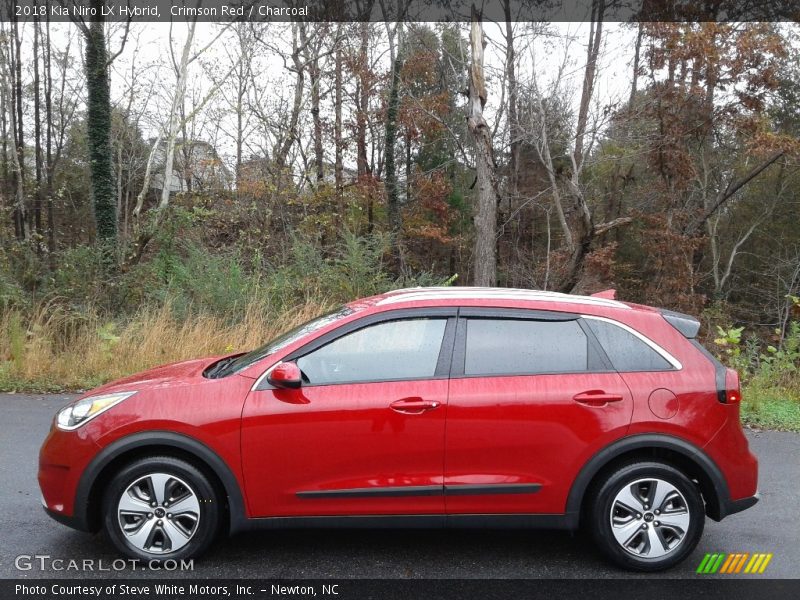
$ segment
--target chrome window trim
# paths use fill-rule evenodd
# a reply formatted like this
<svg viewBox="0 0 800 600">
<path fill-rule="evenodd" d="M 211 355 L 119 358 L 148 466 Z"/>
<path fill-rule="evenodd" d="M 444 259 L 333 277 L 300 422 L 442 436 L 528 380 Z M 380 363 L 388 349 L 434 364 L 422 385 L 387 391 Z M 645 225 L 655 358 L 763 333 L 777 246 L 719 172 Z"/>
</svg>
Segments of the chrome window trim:
<svg viewBox="0 0 800 600">
<path fill-rule="evenodd" d="M 656 352 L 677 370 L 682 370 L 682 363 L 662 347 L 652 340 L 633 328 L 623 323 L 609 318 L 592 315 L 581 315 L 581 319 L 602 321 L 613 325 L 619 327 L 635 336 Z"/>
</svg>

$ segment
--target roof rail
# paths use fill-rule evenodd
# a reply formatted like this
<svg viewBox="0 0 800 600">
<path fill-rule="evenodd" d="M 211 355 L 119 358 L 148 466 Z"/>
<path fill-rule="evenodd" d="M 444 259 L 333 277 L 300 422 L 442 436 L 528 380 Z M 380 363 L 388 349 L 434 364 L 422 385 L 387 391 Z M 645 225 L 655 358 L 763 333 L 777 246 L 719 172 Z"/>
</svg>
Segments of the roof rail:
<svg viewBox="0 0 800 600">
<path fill-rule="evenodd" d="M 506 288 L 470 287 L 421 287 L 401 289 L 389 292 L 376 303 L 382 305 L 424 300 L 465 299 L 495 299 L 567 303 L 611 307 L 615 308 L 630 309 L 628 305 L 615 300 L 603 297 L 574 295 L 547 291 Z"/>
</svg>

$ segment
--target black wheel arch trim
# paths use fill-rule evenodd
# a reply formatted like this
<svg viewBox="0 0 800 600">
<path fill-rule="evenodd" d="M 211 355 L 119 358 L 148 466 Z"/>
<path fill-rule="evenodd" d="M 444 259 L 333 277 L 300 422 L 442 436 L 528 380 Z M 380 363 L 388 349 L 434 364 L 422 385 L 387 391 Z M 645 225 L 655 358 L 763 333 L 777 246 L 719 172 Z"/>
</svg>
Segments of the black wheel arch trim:
<svg viewBox="0 0 800 600">
<path fill-rule="evenodd" d="M 242 494 L 238 481 L 228 465 L 217 453 L 203 443 L 192 437 L 174 432 L 154 430 L 127 435 L 113 442 L 101 450 L 85 468 L 79 480 L 76 493 L 72 519 L 60 521 L 78 530 L 94 532 L 98 529 L 89 513 L 91 496 L 95 483 L 102 472 L 113 460 L 130 451 L 149 447 L 172 447 L 192 455 L 210 469 L 223 486 L 227 499 L 229 518 L 229 532 L 234 533 L 246 528 L 247 518 Z"/>
<path fill-rule="evenodd" d="M 617 458 L 631 451 L 657 448 L 676 452 L 699 467 L 712 487 L 713 497 L 705 497 L 707 515 L 717 521 L 735 512 L 738 501 L 731 501 L 727 483 L 721 470 L 711 458 L 697 446 L 683 439 L 674 436 L 662 434 L 635 434 L 616 441 L 605 447 L 593 456 L 583 467 L 573 482 L 567 499 L 566 512 L 567 519 L 576 529 L 579 525 L 582 503 L 592 481 L 601 470 Z"/>
</svg>

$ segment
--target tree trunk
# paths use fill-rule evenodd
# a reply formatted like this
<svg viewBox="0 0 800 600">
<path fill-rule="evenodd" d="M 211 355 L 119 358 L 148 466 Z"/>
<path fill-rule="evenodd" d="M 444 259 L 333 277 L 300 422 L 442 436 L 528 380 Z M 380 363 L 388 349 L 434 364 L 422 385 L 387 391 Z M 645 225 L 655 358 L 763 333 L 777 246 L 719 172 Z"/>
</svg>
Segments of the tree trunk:
<svg viewBox="0 0 800 600">
<path fill-rule="evenodd" d="M 360 46 L 358 58 L 358 100 L 356 120 L 357 171 L 359 178 L 367 175 L 369 170 L 368 163 L 366 138 L 367 122 L 367 116 L 370 88 L 368 73 L 369 68 L 368 59 L 369 23 L 365 21 L 359 24 L 360 30 Z"/>
<path fill-rule="evenodd" d="M 292 59 L 296 75 L 295 88 L 292 108 L 287 129 L 278 147 L 274 153 L 275 159 L 275 163 L 278 169 L 280 178 L 284 177 L 282 172 L 287 165 L 288 156 L 292 146 L 297 138 L 297 126 L 302 105 L 302 98 L 304 86 L 304 74 L 305 68 L 300 58 L 300 48 L 298 42 L 298 30 L 301 37 L 305 38 L 305 23 L 293 24 L 293 44 Z"/>
<path fill-rule="evenodd" d="M 487 97 L 483 66 L 484 42 L 481 17 L 473 6 L 470 40 L 471 50 L 471 62 L 468 75 L 469 79 L 467 115 L 468 128 L 473 138 L 475 152 L 477 208 L 475 218 L 474 283 L 478 286 L 496 286 L 496 228 L 498 197 L 495 167 L 492 148 L 491 131 L 483 116 L 483 109 Z"/>
<path fill-rule="evenodd" d="M 104 19 L 100 15 L 103 4 L 102 0 L 92 0 L 91 5 L 96 9 L 98 16 L 90 24 L 86 32 L 86 55 L 85 66 L 87 82 L 87 139 L 89 154 L 93 206 L 98 238 L 106 240 L 114 240 L 116 236 L 116 192 L 112 166 L 112 159 L 110 139 L 111 125 L 111 107 L 107 64 L 108 58 L 105 35 Z"/>
<path fill-rule="evenodd" d="M 643 23 L 640 22 L 638 26 L 638 31 L 635 46 L 635 51 L 633 65 L 632 84 L 628 107 L 630 111 L 632 109 L 635 101 L 635 97 L 637 93 L 639 64 L 640 64 L 640 53 L 644 30 Z"/>
<path fill-rule="evenodd" d="M 52 89 L 53 83 L 51 65 L 50 22 L 49 18 L 50 4 L 49 0 L 46 4 L 48 13 L 46 24 L 47 40 L 45 58 L 45 101 L 46 135 L 46 181 L 47 233 L 48 260 L 51 271 L 56 269 L 55 258 L 56 243 L 55 232 L 55 222 L 53 202 L 53 186 L 54 164 L 52 147 L 53 141 L 52 100 Z"/>
<path fill-rule="evenodd" d="M 571 256 L 564 276 L 559 284 L 559 291 L 572 292 L 580 281 L 586 257 L 590 252 L 596 232 L 592 213 L 580 184 L 580 177 L 584 164 L 585 140 L 588 118 L 588 110 L 592 97 L 596 75 L 597 60 L 602 38 L 602 28 L 605 5 L 603 0 L 594 0 L 592 10 L 593 23 L 590 31 L 587 54 L 587 62 L 585 70 L 575 140 L 575 147 L 572 159 L 572 173 L 567 181 L 570 194 L 574 202 L 576 216 L 573 221 Z"/>
<path fill-rule="evenodd" d="M 587 62 L 584 76 L 582 93 L 577 123 L 574 153 L 574 168 L 577 172 L 582 167 L 584 148 L 584 141 L 588 117 L 588 110 L 593 91 L 595 79 L 597 61 L 602 37 L 603 17 L 605 5 L 603 0 L 594 0 L 592 10 L 593 20 L 590 29 L 590 33 L 587 51 Z"/>
<path fill-rule="evenodd" d="M 246 80 L 247 82 L 245 61 L 242 59 L 240 64 L 237 91 L 236 120 L 237 118 L 236 133 L 236 158 L 235 177 L 237 192 L 239 192 L 239 185 L 242 175 L 241 171 L 243 159 L 244 129 L 243 117 L 244 109 L 244 99 L 246 91 Z M 244 47 L 241 52 L 245 52 Z"/>
<path fill-rule="evenodd" d="M 518 110 L 518 88 L 516 76 L 516 62 L 513 33 L 513 21 L 511 13 L 511 0 L 504 0 L 504 8 L 506 35 L 506 75 L 508 90 L 508 117 L 510 141 L 509 146 L 510 153 L 509 168 L 510 189 L 512 197 L 517 197 L 519 182 L 520 155 L 522 143 L 522 138 L 519 125 Z"/>
<path fill-rule="evenodd" d="M 8 101 L 6 91 L 5 74 L 3 73 L 2 81 L 0 84 L 0 117 L 2 128 L 2 165 L 3 187 L 2 186 L 3 199 L 7 194 L 10 198 L 12 194 L 9 184 L 11 178 L 11 174 L 8 167 L 8 135 L 9 129 L 7 117 L 7 109 Z M 1 64 L 4 64 L 4 53 L 0 58 Z M 4 30 L 0 29 L 0 35 L 4 33 Z M 4 43 L 0 39 L 0 44 Z"/>
<path fill-rule="evenodd" d="M 152 168 L 155 161 L 155 157 L 161 144 L 162 134 L 159 133 L 149 153 L 142 184 L 142 188 L 137 197 L 136 204 L 132 213 L 135 219 L 139 217 L 143 208 L 145 198 L 149 189 L 152 176 Z"/>
<path fill-rule="evenodd" d="M 33 77 L 34 123 L 35 178 L 36 184 L 33 209 L 33 230 L 39 235 L 42 231 L 42 222 L 41 215 L 43 184 L 43 165 L 41 119 L 40 76 L 39 62 L 40 46 L 40 27 L 38 22 L 33 22 L 34 31 L 33 50 Z M 41 246 L 38 240 L 36 244 L 37 251 L 41 251 Z"/>
<path fill-rule="evenodd" d="M 241 181 L 245 133 L 245 123 L 246 97 L 248 89 L 248 83 L 251 73 L 253 46 L 247 32 L 248 24 L 242 24 L 237 29 L 240 56 L 238 62 L 237 74 L 236 119 L 236 161 L 235 174 L 236 192 L 239 193 L 239 185 Z"/>
<path fill-rule="evenodd" d="M 392 249 L 395 257 L 399 259 L 399 237 L 401 233 L 401 222 L 399 192 L 397 176 L 396 161 L 397 120 L 399 105 L 399 98 L 400 78 L 403 61 L 402 52 L 402 22 L 398 21 L 393 35 L 389 39 L 392 64 L 391 78 L 387 104 L 387 110 L 385 126 L 385 181 L 387 201 L 387 208 L 391 237 Z"/>
<path fill-rule="evenodd" d="M 180 145 L 179 149 L 182 161 L 179 166 L 181 170 L 181 177 L 184 183 L 186 193 L 191 194 L 193 190 L 193 184 L 194 180 L 192 170 L 194 166 L 194 131 L 192 126 L 191 135 L 187 129 L 188 123 L 185 106 L 185 85 L 184 87 L 184 93 L 180 103 L 180 127 L 182 143 Z"/>
<path fill-rule="evenodd" d="M 14 15 L 11 29 L 11 39 L 9 45 L 9 67 L 11 108 L 10 113 L 11 129 L 13 134 L 15 166 L 14 175 L 15 197 L 13 215 L 17 240 L 24 240 L 28 238 L 29 234 L 27 211 L 25 200 L 25 165 L 21 67 L 21 41 L 19 37 L 19 26 Z"/>
<path fill-rule="evenodd" d="M 176 139 L 182 124 L 180 112 L 184 99 L 190 54 L 196 25 L 196 21 L 191 21 L 188 26 L 187 38 L 182 51 L 180 63 L 178 67 L 176 88 L 171 107 L 169 126 L 166 142 L 166 151 L 162 192 L 158 207 L 159 211 L 165 209 L 169 203 L 170 188 L 173 172 Z M 188 140 L 184 140 L 185 145 Z"/>
<path fill-rule="evenodd" d="M 313 54 L 309 63 L 309 72 L 311 80 L 311 112 L 313 124 L 313 136 L 316 178 L 317 182 L 322 182 L 324 178 L 323 128 L 320 112 L 320 89 L 321 81 L 319 63 L 319 49 L 318 46 L 310 50 Z"/>
<path fill-rule="evenodd" d="M 337 195 L 341 198 L 343 187 L 343 150 L 342 127 L 342 71 L 341 32 L 341 23 L 337 29 L 335 59 L 334 86 L 334 131 L 335 165 L 334 170 L 335 184 Z"/>
</svg>

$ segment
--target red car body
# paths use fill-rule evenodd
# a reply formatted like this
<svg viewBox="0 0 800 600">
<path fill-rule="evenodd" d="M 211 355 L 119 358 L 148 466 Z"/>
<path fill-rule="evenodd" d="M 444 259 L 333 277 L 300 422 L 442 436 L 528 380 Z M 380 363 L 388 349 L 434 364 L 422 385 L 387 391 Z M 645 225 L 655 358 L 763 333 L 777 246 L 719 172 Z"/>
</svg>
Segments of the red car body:
<svg viewBox="0 0 800 600">
<path fill-rule="evenodd" d="M 717 520 L 757 502 L 757 462 L 740 427 L 738 381 L 694 341 L 685 316 L 601 297 L 572 296 L 540 292 L 470 288 L 402 290 L 353 302 L 335 318 L 227 377 L 211 378 L 207 373 L 221 357 L 188 361 L 160 367 L 94 389 L 85 396 L 128 390 L 137 393 L 74 430 L 65 431 L 54 424 L 41 449 L 39 477 L 45 508 L 55 519 L 82 530 L 99 529 L 101 496 L 108 480 L 125 462 L 151 454 L 170 454 L 201 466 L 224 493 L 230 532 L 257 526 L 343 525 L 525 525 L 574 528 L 580 524 L 583 503 L 594 479 L 612 464 L 635 457 L 659 457 L 683 469 L 701 489 L 707 515 Z M 623 372 L 607 367 L 576 373 L 465 375 L 462 324 L 471 317 L 606 320 L 637 333 L 672 362 L 668 370 Z M 270 371 L 301 353 L 366 324 L 433 315 L 447 322 L 435 374 L 429 377 L 402 380 L 282 387 L 268 384 Z"/>
</svg>

